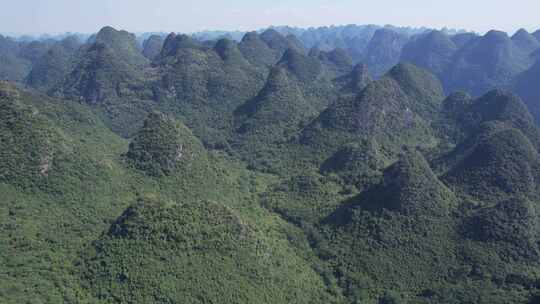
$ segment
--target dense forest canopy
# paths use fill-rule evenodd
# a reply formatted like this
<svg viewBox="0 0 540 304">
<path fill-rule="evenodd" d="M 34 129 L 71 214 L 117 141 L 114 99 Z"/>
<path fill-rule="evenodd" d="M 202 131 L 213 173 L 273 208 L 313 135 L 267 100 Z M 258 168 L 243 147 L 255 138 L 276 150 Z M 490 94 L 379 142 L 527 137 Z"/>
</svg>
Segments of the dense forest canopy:
<svg viewBox="0 0 540 304">
<path fill-rule="evenodd" d="M 350 25 L 315 28 L 276 27 L 254 32 L 149 33 L 140 36 L 108 26 L 88 37 L 74 35 L 36 39 L 0 38 L 0 303 L 437 303 L 540 303 L 540 33 L 490 31 L 483 35 L 468 32 L 369 25 Z"/>
</svg>

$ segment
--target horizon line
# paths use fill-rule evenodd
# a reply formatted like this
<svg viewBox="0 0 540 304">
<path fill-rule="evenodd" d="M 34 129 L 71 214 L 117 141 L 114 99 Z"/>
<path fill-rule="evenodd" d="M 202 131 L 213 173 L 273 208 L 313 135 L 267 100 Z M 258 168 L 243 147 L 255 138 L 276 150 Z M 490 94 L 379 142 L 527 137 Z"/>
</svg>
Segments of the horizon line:
<svg viewBox="0 0 540 304">
<path fill-rule="evenodd" d="M 153 33 L 172 33 L 195 34 L 207 32 L 228 32 L 245 33 L 253 31 L 262 31 L 271 28 L 281 28 L 288 27 L 294 29 L 305 30 L 325 28 L 353 26 L 374 26 L 382 28 L 389 27 L 417 30 L 423 30 L 421 29 L 432 30 L 474 33 L 482 35 L 492 30 L 502 31 L 509 35 L 514 34 L 509 31 L 498 29 L 492 29 L 484 31 L 480 31 L 463 28 L 457 28 L 445 26 L 443 27 L 418 26 L 404 25 L 397 25 L 388 23 L 384 24 L 366 23 L 367 24 L 355 23 L 346 23 L 342 24 L 335 24 L 308 26 L 284 25 L 271 25 L 254 29 L 203 29 L 195 31 L 178 31 L 156 30 L 130 30 L 119 26 L 105 25 L 98 27 L 96 31 L 91 32 L 79 31 L 49 32 L 0 32 L 0 35 L 16 38 L 20 38 L 26 36 L 34 38 L 45 36 L 59 36 L 72 34 L 73 35 L 92 35 L 97 33 L 103 28 L 109 26 L 117 30 L 123 30 L 138 35 Z M 521 29 L 525 29 L 527 32 L 532 33 L 539 29 L 528 29 L 522 27 L 515 32 Z"/>
</svg>

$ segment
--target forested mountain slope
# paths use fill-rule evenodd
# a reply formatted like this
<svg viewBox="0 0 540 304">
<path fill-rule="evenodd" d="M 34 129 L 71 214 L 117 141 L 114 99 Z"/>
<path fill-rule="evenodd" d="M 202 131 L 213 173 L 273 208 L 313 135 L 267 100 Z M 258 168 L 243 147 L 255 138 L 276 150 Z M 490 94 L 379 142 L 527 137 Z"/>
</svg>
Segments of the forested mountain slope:
<svg viewBox="0 0 540 304">
<path fill-rule="evenodd" d="M 483 36 L 437 32 L 412 33 L 389 29 L 372 29 L 374 40 L 366 43 L 365 65 L 345 46 L 331 49 L 305 44 L 310 34 L 299 38 L 282 29 L 248 33 L 240 41 L 224 38 L 206 41 L 173 32 L 163 39 L 153 35 L 141 46 L 133 34 L 107 27 L 83 45 L 71 38 L 31 45 L 0 38 L 0 50 L 13 66 L 29 68 L 27 77 L 17 71 L 11 82 L 0 83 L 0 303 L 478 303 L 536 303 L 540 295 L 539 207 L 540 189 L 540 131 L 537 127 L 534 78 L 538 63 L 534 64 L 535 35 L 521 31 L 512 36 L 493 31 Z M 455 88 L 471 92 L 449 92 Z"/>
</svg>

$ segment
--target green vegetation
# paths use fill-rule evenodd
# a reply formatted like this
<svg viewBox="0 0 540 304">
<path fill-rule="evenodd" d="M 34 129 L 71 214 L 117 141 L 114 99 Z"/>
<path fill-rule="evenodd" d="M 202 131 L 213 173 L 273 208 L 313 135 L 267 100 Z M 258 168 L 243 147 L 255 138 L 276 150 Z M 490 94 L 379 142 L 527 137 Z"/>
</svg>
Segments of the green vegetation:
<svg viewBox="0 0 540 304">
<path fill-rule="evenodd" d="M 134 138 L 130 144 L 128 153 L 126 155 L 135 167 L 146 172 L 150 175 L 157 176 L 166 175 L 172 173 L 179 167 L 181 163 L 188 166 L 204 152 L 202 146 L 186 127 L 160 113 L 151 113 L 145 121 L 143 126 Z"/>
<path fill-rule="evenodd" d="M 369 83 L 365 89 L 355 97 L 345 96 L 330 106 L 303 131 L 301 139 L 302 143 L 313 148 L 318 153 L 329 152 L 333 153 L 345 144 L 363 139 L 374 140 L 381 146 L 381 153 L 388 159 L 394 158 L 403 145 L 413 142 L 428 146 L 434 143 L 432 132 L 425 119 L 432 119 L 442 99 L 442 89 L 439 82 L 426 72 L 408 64 L 401 64 L 392 69 L 387 75 L 379 80 Z M 425 84 L 420 81 L 424 80 Z"/>
<path fill-rule="evenodd" d="M 233 113 L 235 109 L 247 100 L 255 96 L 264 83 L 264 74 L 257 67 L 253 66 L 241 55 L 236 44 L 232 41 L 222 40 L 212 49 L 203 48 L 187 36 L 180 36 L 170 35 L 165 42 L 164 48 L 161 55 L 160 76 L 156 90 L 157 100 L 162 104 L 162 108 L 168 112 L 173 111 L 207 146 L 216 147 L 225 147 L 233 129 Z"/>
<path fill-rule="evenodd" d="M 343 178 L 347 184 L 353 184 L 360 188 L 364 188 L 372 184 L 381 177 L 381 171 L 385 166 L 388 161 L 381 153 L 380 147 L 375 140 L 363 140 L 358 143 L 354 142 L 346 145 L 325 161 L 321 166 L 321 171 L 327 173 L 335 173 Z"/>
<path fill-rule="evenodd" d="M 536 102 L 536 101 L 540 99 L 540 91 L 535 84 L 535 80 L 538 79 L 538 75 L 540 75 L 540 61 L 536 60 L 538 61 L 529 69 L 520 74 L 516 79 L 514 85 L 513 84 L 514 89 L 519 96 L 521 96 L 534 117 L 537 123 L 540 121 L 540 108 Z"/>
<path fill-rule="evenodd" d="M 83 276 L 98 298 L 108 301 L 127 302 L 238 303 L 283 303 L 287 302 L 310 303 L 330 300 L 324 292 L 323 283 L 307 265 L 284 246 L 244 220 L 231 209 L 220 204 L 204 201 L 187 204 L 140 201 L 136 205 L 129 207 L 94 244 L 84 262 Z"/>
<path fill-rule="evenodd" d="M 109 99 L 118 98 L 127 95 L 134 95 L 133 91 L 135 86 L 139 86 L 143 76 L 140 68 L 145 64 L 146 59 L 137 51 L 135 37 L 131 34 L 106 27 L 97 34 L 95 43 L 85 47 L 74 68 L 59 87 L 54 89 L 58 95 L 77 100 L 82 100 L 88 103 L 94 104 L 103 102 Z"/>
<path fill-rule="evenodd" d="M 17 303 L 23 300 L 50 302 L 84 302 L 151 301 L 166 302 L 171 300 L 204 303 L 211 301 L 250 303 L 257 300 L 267 303 L 298 302 L 332 302 L 339 294 L 329 292 L 322 278 L 312 267 L 314 258 L 305 239 L 289 242 L 289 236 L 300 235 L 297 229 L 263 209 L 254 198 L 273 179 L 245 170 L 239 163 L 220 154 L 206 152 L 186 128 L 160 114 L 152 114 L 129 148 L 127 142 L 111 132 L 86 106 L 38 97 L 2 83 L 2 122 L 2 148 L 6 140 L 18 140 L 11 150 L 2 149 L 2 162 L 9 169 L 0 181 L 2 228 L 2 259 L 0 296 L 5 303 Z M 124 160 L 132 153 L 170 147 L 175 134 L 186 148 L 178 169 L 161 176 L 147 176 Z M 23 132 L 44 132 L 49 129 L 40 124 L 46 124 L 58 134 L 51 165 L 46 175 L 40 172 L 38 149 L 25 150 L 24 146 L 40 144 L 37 134 Z M 167 259 L 157 259 L 145 270 L 138 265 L 157 253 L 158 248 Z M 118 280 L 125 269 L 134 269 L 125 284 Z M 165 236 L 179 238 L 177 245 L 162 243 Z M 130 231 L 130 237 L 124 238 L 122 230 Z M 37 116 L 29 129 L 31 115 Z M 160 137 L 160 131 L 173 136 Z M 19 167 L 10 165 L 12 160 L 18 162 Z M 180 292 L 177 284 L 187 287 Z M 138 257 L 131 256 L 134 250 L 139 253 Z M 161 280 L 169 280 L 168 288 Z M 213 274 L 207 271 L 221 269 Z M 204 249 L 215 248 L 213 252 Z"/>
<path fill-rule="evenodd" d="M 282 29 L 247 34 L 239 43 L 226 38 L 203 42 L 185 35 L 170 34 L 164 41 L 157 36 L 150 37 L 140 49 L 133 34 L 106 27 L 82 47 L 72 37 L 60 42 L 22 43 L 0 38 L 0 58 L 25 59 L 33 68 L 25 78 L 29 88 L 0 81 L 0 302 L 5 303 L 372 303 L 535 303 L 540 295 L 539 200 L 540 196 L 540 132 L 521 98 L 503 90 L 493 90 L 475 99 L 463 91 L 445 97 L 442 83 L 432 73 L 408 63 L 389 64 L 398 60 L 410 32 L 396 29 L 351 28 L 349 36 L 341 29 L 311 30 L 299 39 Z M 465 34 L 450 36 L 441 32 L 426 33 L 411 40 L 402 55 L 441 75 L 446 88 L 450 78 L 478 88 L 506 82 L 530 63 L 519 56 L 533 50 L 536 38 L 522 31 L 510 38 L 495 32 L 480 37 Z M 339 44 L 343 49 L 327 49 L 320 38 L 308 36 L 316 32 L 329 37 L 328 45 Z M 471 79 L 452 78 L 475 71 L 478 66 L 486 73 L 471 74 Z M 367 66 L 378 75 L 388 70 L 382 77 L 372 81 Z M 311 41 L 315 48 L 307 52 L 300 41 Z M 366 53 L 368 66 L 353 63 Z M 454 59 L 462 63 L 448 70 Z"/>
<path fill-rule="evenodd" d="M 80 44 L 76 37 L 68 37 L 61 41 L 56 43 L 42 56 L 33 64 L 32 69 L 27 77 L 26 82 L 29 86 L 45 90 L 45 91 L 50 89 L 65 78 L 71 70 L 73 66 L 73 57 L 79 48 Z"/>
<path fill-rule="evenodd" d="M 241 124 L 238 129 L 238 133 L 244 133 L 258 140 L 270 143 L 289 138 L 299 127 L 302 123 L 306 123 L 309 119 L 315 116 L 317 112 L 313 104 L 309 103 L 303 95 L 298 83 L 291 78 L 285 69 L 278 67 L 271 71 L 269 78 L 265 86 L 255 98 L 249 101 L 236 111 L 237 119 Z"/>
<path fill-rule="evenodd" d="M 402 50 L 408 39 L 407 35 L 389 29 L 383 28 L 375 31 L 367 46 L 362 60 L 367 64 L 374 75 L 378 76 L 383 75 L 391 68 L 399 62 Z"/>
<path fill-rule="evenodd" d="M 506 33 L 497 31 L 491 31 L 479 38 L 473 40 L 457 52 L 452 63 L 448 68 L 445 80 L 449 91 L 460 90 L 465 90 L 470 92 L 475 95 L 483 94 L 490 89 L 504 85 L 510 84 L 513 78 L 532 64 L 529 54 L 525 51 L 516 46 Z"/>
<path fill-rule="evenodd" d="M 0 35 L 0 80 L 22 81 L 31 69 L 31 62 L 28 60 L 19 56 L 20 51 L 21 47 L 17 42 L 10 38 Z"/>
<path fill-rule="evenodd" d="M 153 35 L 144 41 L 142 54 L 148 59 L 152 61 L 153 60 L 157 58 L 160 53 L 164 43 L 164 39 L 160 36 L 156 35 Z"/>
<path fill-rule="evenodd" d="M 56 158 L 61 158 L 63 153 L 59 133 L 47 119 L 39 115 L 39 111 L 35 108 L 24 104 L 20 100 L 20 94 L 17 89 L 7 83 L 0 82 L 0 114 L 1 120 L 0 127 L 3 131 L 0 138 L 2 148 L 0 156 L 0 181 L 29 186 L 39 184 L 52 171 Z"/>
<path fill-rule="evenodd" d="M 456 45 L 446 33 L 435 30 L 415 37 L 403 47 L 401 56 L 401 60 L 413 63 L 418 66 L 433 72 L 433 73 L 441 78 L 443 78 L 447 68 L 450 64 L 457 49 Z"/>
<path fill-rule="evenodd" d="M 250 32 L 245 35 L 241 41 L 238 46 L 244 57 L 252 64 L 261 68 L 269 67 L 275 64 L 279 59 L 281 55 L 278 51 L 274 50 L 264 41 L 261 38 L 256 32 Z"/>
<path fill-rule="evenodd" d="M 316 246 L 317 250 L 338 272 L 340 284 L 350 299 L 358 302 L 367 301 L 375 295 L 385 298 L 382 286 L 394 289 L 399 293 L 405 292 L 408 297 L 421 293 L 423 289 L 441 282 L 451 284 L 450 275 L 459 264 L 456 249 L 454 224 L 449 214 L 457 207 L 457 199 L 435 176 L 422 156 L 417 151 L 407 151 L 396 163 L 384 171 L 384 177 L 382 181 L 350 200 L 321 222 L 322 236 L 319 236 Z"/>
<path fill-rule="evenodd" d="M 363 64 L 357 64 L 352 70 L 349 74 L 339 77 L 335 79 L 336 84 L 340 86 L 343 93 L 357 94 L 361 92 L 372 80 L 369 74 L 367 66 Z"/>
<path fill-rule="evenodd" d="M 465 192 L 473 196 L 492 202 L 503 199 L 508 195 L 514 196 L 518 194 L 528 195 L 534 192 L 540 163 L 538 158 L 537 151 L 527 138 L 519 130 L 506 128 L 496 125 L 487 125 L 481 131 L 470 140 L 457 147 L 451 158 L 457 162 L 445 176 L 446 181 L 461 188 L 466 188 Z"/>
</svg>

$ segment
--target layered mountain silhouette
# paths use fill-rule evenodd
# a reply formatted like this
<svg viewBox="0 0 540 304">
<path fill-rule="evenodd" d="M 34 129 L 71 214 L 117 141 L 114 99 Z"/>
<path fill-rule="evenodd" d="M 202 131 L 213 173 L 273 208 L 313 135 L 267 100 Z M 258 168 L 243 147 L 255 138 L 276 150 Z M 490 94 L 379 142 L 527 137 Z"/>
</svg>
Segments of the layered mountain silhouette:
<svg viewBox="0 0 540 304">
<path fill-rule="evenodd" d="M 540 105 L 537 100 L 540 100 L 540 91 L 536 85 L 538 77 L 540 74 L 540 60 L 537 60 L 535 64 L 529 69 L 518 75 L 514 83 L 513 87 L 516 93 L 520 95 L 523 99 L 526 104 L 537 122 L 540 121 Z"/>
<path fill-rule="evenodd" d="M 443 94 L 441 84 L 434 76 L 423 70 L 408 64 L 402 64 L 395 67 L 384 77 L 379 80 L 371 82 L 355 98 L 342 98 L 330 106 L 304 130 L 301 141 L 307 145 L 321 149 L 328 149 L 333 150 L 353 139 L 372 138 L 389 150 L 399 147 L 408 140 L 416 136 L 429 137 L 429 127 L 426 123 L 426 119 L 432 118 L 443 98 Z"/>
<path fill-rule="evenodd" d="M 378 76 L 383 74 L 394 65 L 398 63 L 400 58 L 402 49 L 409 38 L 405 35 L 386 29 L 380 29 L 375 32 L 366 49 L 363 61 L 365 62 L 373 73 Z"/>
<path fill-rule="evenodd" d="M 404 47 L 401 59 L 425 68 L 433 72 L 440 78 L 448 92 L 463 90 L 475 95 L 480 95 L 494 88 L 509 88 L 517 75 L 527 69 L 532 63 L 532 52 L 538 49 L 538 40 L 523 29 L 510 38 L 504 32 L 491 31 L 481 37 L 461 34 L 452 37 L 442 32 L 434 31 L 415 37 Z"/>
<path fill-rule="evenodd" d="M 48 90 L 61 81 L 67 76 L 73 67 L 76 55 L 81 44 L 76 36 L 72 36 L 66 38 L 63 40 L 54 44 L 48 51 L 35 62 L 26 80 L 28 85 L 37 88 Z"/>
<path fill-rule="evenodd" d="M 163 48 L 164 40 L 161 36 L 157 35 L 153 35 L 149 37 L 143 42 L 143 49 L 142 53 L 146 58 L 150 60 L 154 60 L 160 53 L 162 48 Z"/>
<path fill-rule="evenodd" d="M 475 95 L 481 94 L 493 87 L 503 87 L 511 82 L 511 79 L 527 68 L 530 63 L 529 54 L 516 45 L 505 32 L 491 31 L 483 36 L 468 43 L 455 55 L 456 57 L 451 67 L 448 72 L 447 86 L 449 90 L 465 90 L 470 92 Z"/>
<path fill-rule="evenodd" d="M 443 32 L 439 31 L 431 31 L 431 32 L 415 37 L 405 45 L 402 51 L 401 58 L 402 61 L 413 63 L 418 66 L 427 69 L 442 79 L 444 78 L 446 70 L 451 63 L 458 48 L 450 36 Z"/>
<path fill-rule="evenodd" d="M 310 49 L 309 55 L 312 57 L 317 57 L 322 63 L 325 68 L 328 69 L 328 72 L 339 76 L 349 72 L 353 66 L 353 60 L 345 50 L 338 48 L 331 51 L 321 51 L 316 48 Z"/>
<path fill-rule="evenodd" d="M 304 52 L 304 47 L 298 39 L 293 35 L 289 35 L 285 36 L 281 34 L 277 31 L 273 29 L 269 29 L 260 34 L 260 38 L 272 49 L 278 52 L 282 53 L 288 49 L 293 49 L 300 52 Z"/>
<path fill-rule="evenodd" d="M 124 95 L 132 94 L 132 86 L 141 83 L 143 73 L 141 69 L 147 62 L 146 60 L 138 50 L 136 40 L 134 35 L 124 31 L 118 31 L 110 27 L 105 27 L 95 36 L 95 42 L 85 47 L 74 68 L 62 83 L 55 89 L 57 93 L 67 98 L 80 99 L 88 103 L 93 104 L 100 103 L 107 99 L 121 97 Z"/>
<path fill-rule="evenodd" d="M 281 54 L 277 51 L 269 46 L 261 37 L 257 32 L 250 32 L 245 35 L 240 43 L 238 47 L 246 59 L 252 64 L 259 67 L 263 68 L 267 68 L 273 65 L 278 61 Z"/>
<path fill-rule="evenodd" d="M 284 137 L 284 132 L 290 132 L 296 129 L 300 123 L 304 122 L 317 113 L 316 108 L 306 100 L 299 86 L 285 68 L 277 67 L 271 71 L 265 86 L 256 97 L 237 110 L 236 114 L 241 123 L 239 127 L 239 132 L 244 133 L 252 133 L 256 136 L 257 132 L 261 138 L 272 140 L 278 140 Z"/>
<path fill-rule="evenodd" d="M 380 77 L 398 62 L 409 62 L 427 69 L 439 77 L 447 93 L 463 89 L 476 97 L 494 88 L 512 88 L 520 75 L 533 66 L 540 45 L 537 32 L 530 33 L 522 28 L 510 37 L 501 32 L 491 31 L 482 36 L 472 33 L 445 30 L 441 31 L 408 28 L 348 25 L 337 27 L 302 29 L 287 27 L 276 27 L 260 32 L 247 33 L 238 44 L 238 48 L 246 60 L 263 74 L 260 79 L 264 78 L 289 48 L 304 54 L 311 48 L 311 55 L 320 59 L 326 69 L 338 76 L 349 71 L 351 64 L 365 63 L 374 77 Z M 25 82 L 31 86 L 43 89 L 58 88 L 64 86 L 71 98 L 81 98 L 92 100 L 101 99 L 95 89 L 88 89 L 94 93 L 85 92 L 76 96 L 85 86 L 73 89 L 74 83 L 60 84 L 62 78 L 77 79 L 64 74 L 71 71 L 77 62 L 85 62 L 81 58 L 87 48 L 99 40 L 120 41 L 121 39 L 112 39 L 110 27 L 100 35 L 93 35 L 80 53 L 69 61 L 72 49 L 67 54 L 52 40 L 21 42 L 4 37 L 2 41 L 5 46 L 1 52 L 4 64 L 0 70 L 4 79 Z M 142 63 L 140 52 L 151 61 L 159 59 L 164 40 L 161 36 L 148 34 L 141 48 L 132 41 L 116 48 L 125 52 L 122 59 L 128 59 L 128 65 Z M 239 33 L 216 32 L 219 36 L 205 35 L 192 35 L 198 39 L 192 42 L 204 48 L 212 48 L 215 42 L 202 40 L 223 37 L 239 37 Z M 58 70 L 51 73 L 47 84 L 39 79 L 43 66 L 48 64 L 55 67 L 46 70 Z M 138 84 L 147 88 L 145 95 L 137 99 L 152 99 L 151 84 Z M 131 89 L 118 84 L 128 95 Z M 142 78 L 152 78 L 155 73 L 151 72 Z M 521 96 L 529 106 L 528 96 Z M 125 67 L 112 70 L 129 69 Z M 114 64 L 122 65 L 115 60 Z"/>
<path fill-rule="evenodd" d="M 520 49 L 529 54 L 539 49 L 540 47 L 540 41 L 524 29 L 519 29 L 511 38 L 512 40 Z"/>
<path fill-rule="evenodd" d="M 0 36 L 0 60 L 2 68 L 0 70 L 0 79 L 4 80 L 19 81 L 23 80 L 31 68 L 31 62 L 21 56 L 21 46 L 19 43 L 8 37 Z"/>
<path fill-rule="evenodd" d="M 165 103 L 184 106 L 178 108 L 181 114 L 186 120 L 187 125 L 191 127 L 197 135 L 203 137 L 203 141 L 215 145 L 223 144 L 232 130 L 232 115 L 235 109 L 247 100 L 255 96 L 264 83 L 264 73 L 256 66 L 251 64 L 242 54 L 237 43 L 227 39 L 220 40 L 211 48 L 205 48 L 186 36 L 171 34 L 167 38 L 160 56 L 159 75 L 157 86 L 157 99 Z"/>
<path fill-rule="evenodd" d="M 267 153 L 273 149 L 274 145 L 286 142 L 294 138 L 309 121 L 316 117 L 337 95 L 337 89 L 332 81 L 336 75 L 336 71 L 327 69 L 324 63 L 317 57 L 303 54 L 294 49 L 288 49 L 272 69 L 264 86 L 257 95 L 235 110 L 235 121 L 237 134 L 234 139 L 235 145 L 241 146 L 243 150 L 249 151 L 248 155 L 254 155 L 256 150 L 260 153 Z"/>
<path fill-rule="evenodd" d="M 350 73 L 344 75 L 335 79 L 335 83 L 340 86 L 343 93 L 349 93 L 356 94 L 361 92 L 372 80 L 367 65 L 363 64 L 358 64 L 353 67 Z"/>
</svg>

